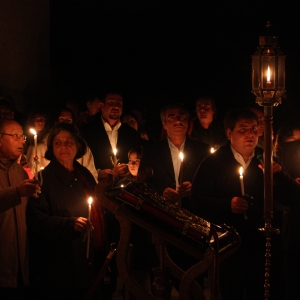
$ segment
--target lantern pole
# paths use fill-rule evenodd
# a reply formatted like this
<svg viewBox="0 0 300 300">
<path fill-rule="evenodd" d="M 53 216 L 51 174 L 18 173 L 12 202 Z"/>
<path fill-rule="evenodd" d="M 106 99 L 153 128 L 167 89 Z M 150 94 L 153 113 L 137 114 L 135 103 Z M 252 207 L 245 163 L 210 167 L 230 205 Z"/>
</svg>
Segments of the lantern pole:
<svg viewBox="0 0 300 300">
<path fill-rule="evenodd" d="M 264 122 L 265 126 L 264 137 L 264 213 L 265 227 L 258 229 L 264 232 L 266 239 L 265 269 L 264 296 L 266 300 L 270 299 L 270 278 L 271 256 L 271 237 L 273 233 L 279 233 L 278 229 L 272 228 L 273 212 L 273 173 L 272 169 L 273 161 L 273 143 L 272 139 L 273 131 L 272 127 L 273 119 L 273 107 L 281 103 L 281 97 L 285 90 L 285 56 L 278 47 L 278 37 L 270 34 L 270 29 L 271 25 L 268 20 L 267 26 L 268 34 L 259 37 L 259 46 L 252 58 L 252 91 L 256 97 L 256 103 L 264 107 Z"/>
</svg>

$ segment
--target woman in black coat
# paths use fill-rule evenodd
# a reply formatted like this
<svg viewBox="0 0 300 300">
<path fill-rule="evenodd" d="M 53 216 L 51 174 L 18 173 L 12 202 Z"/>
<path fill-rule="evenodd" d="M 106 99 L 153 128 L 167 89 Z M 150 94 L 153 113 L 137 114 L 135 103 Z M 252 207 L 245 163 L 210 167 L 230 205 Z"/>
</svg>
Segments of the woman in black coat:
<svg viewBox="0 0 300 300">
<path fill-rule="evenodd" d="M 96 183 L 90 172 L 76 161 L 86 152 L 86 145 L 79 135 L 75 125 L 63 123 L 55 125 L 49 135 L 47 149 L 45 157 L 52 162 L 39 173 L 41 184 L 41 193 L 38 199 L 30 198 L 27 209 L 27 219 L 30 241 L 31 274 L 33 288 L 38 295 L 44 299 L 82 299 L 92 284 L 95 276 L 94 261 L 94 250 L 101 251 L 104 245 L 104 225 L 103 216 L 100 204 L 94 196 L 94 190 Z M 91 209 L 92 221 L 94 229 L 90 247 L 89 255 L 87 255 L 87 241 L 84 237 L 91 228 L 91 223 L 88 219 L 89 208 L 88 197 L 93 197 L 93 204 Z"/>
</svg>

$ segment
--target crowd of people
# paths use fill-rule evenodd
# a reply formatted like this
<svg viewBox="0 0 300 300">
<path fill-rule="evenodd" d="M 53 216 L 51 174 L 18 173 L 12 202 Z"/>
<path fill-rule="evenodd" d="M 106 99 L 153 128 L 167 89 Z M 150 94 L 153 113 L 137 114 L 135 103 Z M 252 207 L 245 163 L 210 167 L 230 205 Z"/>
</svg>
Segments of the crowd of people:
<svg viewBox="0 0 300 300">
<path fill-rule="evenodd" d="M 95 186 L 100 178 L 113 177 L 114 187 L 137 181 L 138 172 L 151 168 L 154 175 L 145 183 L 170 202 L 180 206 L 215 224 L 226 224 L 235 228 L 241 237 L 241 247 L 219 266 L 221 294 L 222 299 L 264 299 L 265 237 L 258 229 L 263 227 L 264 191 L 263 166 L 258 156 L 263 155 L 264 120 L 262 111 L 259 106 L 235 109 L 226 113 L 224 120 L 218 119 L 216 103 L 212 97 L 199 97 L 195 102 L 195 113 L 194 117 L 183 104 L 171 103 L 162 107 L 160 115 L 162 128 L 160 137 L 153 138 L 148 134 L 142 114 L 137 109 L 123 112 L 123 96 L 117 92 L 111 91 L 101 96 L 92 95 L 87 97 L 85 110 L 80 112 L 72 102 L 53 110 L 35 109 L 26 120 L 18 118 L 9 97 L 1 97 L 0 105 L 0 299 L 25 299 L 26 295 L 34 299 L 84 299 L 106 257 L 111 243 L 118 243 L 120 233 L 118 223 L 114 215 L 102 207 L 95 194 Z M 274 237 L 272 244 L 271 299 L 296 299 L 300 294 L 296 286 L 300 279 L 298 250 L 300 246 L 298 214 L 300 197 L 300 155 L 300 124 L 294 120 L 285 120 L 275 134 L 273 171 L 274 183 L 274 226 L 281 228 L 281 234 Z M 145 245 L 136 252 L 150 258 L 142 269 L 149 275 L 156 262 L 151 239 L 145 230 L 133 229 L 133 247 Z M 104 276 L 101 285 L 94 295 L 95 299 L 111 299 L 116 287 L 117 273 L 116 263 L 112 260 L 109 273 Z M 188 269 L 194 260 L 174 246 L 167 245 L 170 256 L 181 268 Z M 244 169 L 244 191 L 241 190 L 239 167 Z M 93 200 L 89 213 L 87 200 L 90 196 Z M 174 287 L 178 289 L 179 283 L 173 278 Z M 29 133 L 29 128 L 35 129 L 35 134 Z M 92 246 L 86 247 L 89 239 Z"/>
</svg>

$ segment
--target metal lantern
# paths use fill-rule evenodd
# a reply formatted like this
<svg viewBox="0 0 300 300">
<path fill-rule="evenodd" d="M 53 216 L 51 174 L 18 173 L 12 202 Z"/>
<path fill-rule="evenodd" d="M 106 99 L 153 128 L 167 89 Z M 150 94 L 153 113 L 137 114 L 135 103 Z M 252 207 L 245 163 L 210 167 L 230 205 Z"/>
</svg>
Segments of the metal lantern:
<svg viewBox="0 0 300 300">
<path fill-rule="evenodd" d="M 263 106 L 265 102 L 272 105 L 277 105 L 281 103 L 281 97 L 285 90 L 285 56 L 278 46 L 278 37 L 270 34 L 268 35 L 259 36 L 259 47 L 252 57 L 252 91 L 256 97 L 256 102 Z M 268 21 L 267 26 L 268 32 L 270 29 L 271 23 Z"/>
<path fill-rule="evenodd" d="M 270 278 L 271 256 L 271 237 L 273 233 L 278 233 L 278 229 L 272 228 L 273 210 L 273 172 L 272 168 L 273 162 L 273 147 L 272 138 L 273 132 L 272 128 L 273 116 L 273 107 L 281 103 L 281 97 L 285 90 L 285 56 L 278 46 L 278 37 L 270 34 L 264 36 L 260 36 L 259 41 L 259 47 L 252 57 L 252 91 L 256 97 L 256 103 L 264 107 L 264 121 L 265 125 L 264 134 L 264 212 L 265 228 L 258 228 L 265 233 L 266 239 L 266 252 L 265 256 L 266 260 L 265 265 L 265 281 L 264 286 L 265 292 L 264 299 L 269 299 L 270 295 Z M 269 21 L 267 24 L 267 28 L 269 31 L 271 25 Z"/>
</svg>

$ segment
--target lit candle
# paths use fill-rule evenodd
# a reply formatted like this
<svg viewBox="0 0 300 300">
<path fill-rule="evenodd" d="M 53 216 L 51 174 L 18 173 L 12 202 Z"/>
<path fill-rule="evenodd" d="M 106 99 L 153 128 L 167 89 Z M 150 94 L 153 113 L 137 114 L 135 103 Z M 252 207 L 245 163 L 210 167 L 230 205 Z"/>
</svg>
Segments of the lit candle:
<svg viewBox="0 0 300 300">
<path fill-rule="evenodd" d="M 90 223 L 91 219 L 91 205 L 93 200 L 92 197 L 89 197 L 88 200 L 88 220 Z M 90 242 L 90 237 L 91 231 L 92 230 L 88 229 L 87 242 L 87 250 L 86 255 L 87 259 L 89 258 L 89 254 Z"/>
<path fill-rule="evenodd" d="M 240 167 L 240 182 L 242 195 L 245 195 L 244 183 L 243 174 L 243 167 Z"/>
<path fill-rule="evenodd" d="M 116 157 L 117 150 L 115 147 L 113 150 L 114 156 L 113 160 L 114 166 L 115 168 L 117 165 L 117 155 Z"/>
<path fill-rule="evenodd" d="M 38 175 L 37 162 L 37 132 L 32 128 L 31 127 L 30 131 L 34 136 L 34 152 L 33 150 L 34 156 L 33 160 L 34 168 L 34 175 L 36 180 L 38 179 Z"/>
<path fill-rule="evenodd" d="M 271 83 L 270 79 L 271 75 L 270 67 L 268 65 L 267 74 L 267 84 L 271 84 Z"/>
<path fill-rule="evenodd" d="M 212 147 L 210 150 L 211 153 L 214 153 L 215 151 L 216 150 Z"/>
<path fill-rule="evenodd" d="M 181 160 L 180 168 L 179 173 L 178 181 L 179 185 L 181 185 L 183 181 L 183 162 L 184 156 L 182 152 L 181 153 L 180 151 L 179 156 Z"/>
</svg>

